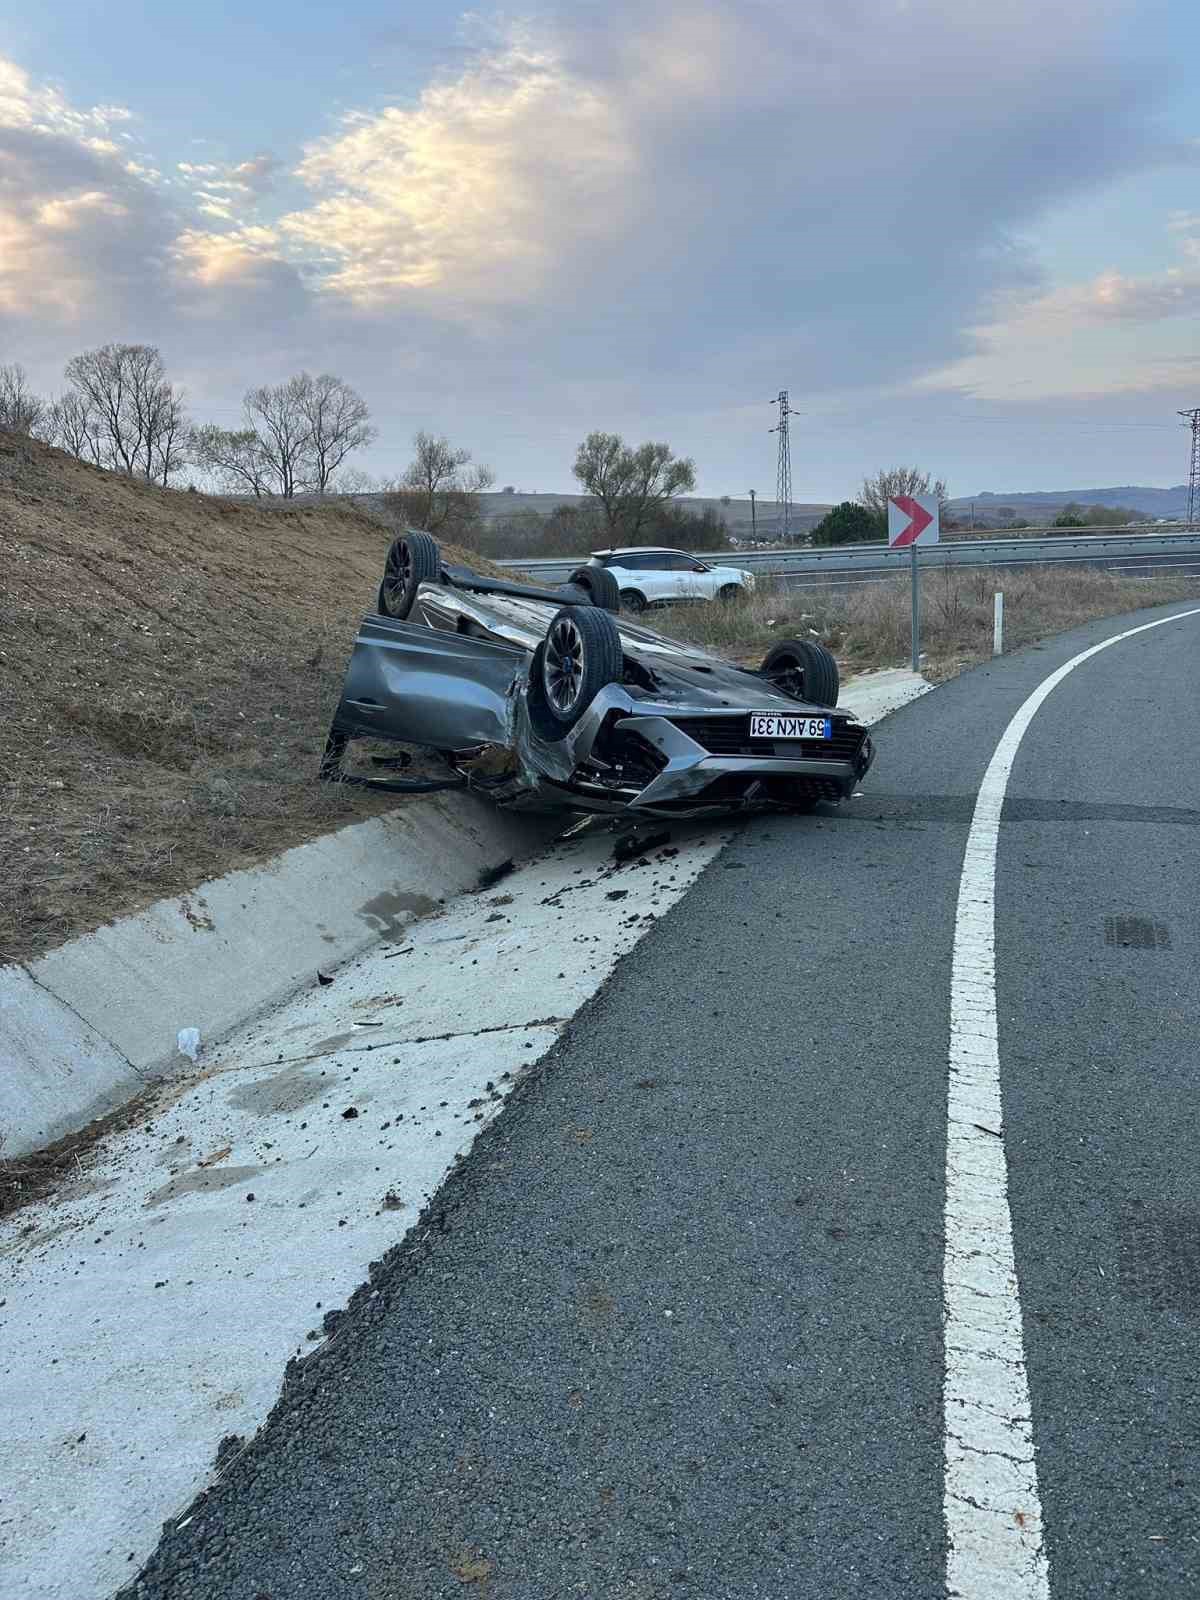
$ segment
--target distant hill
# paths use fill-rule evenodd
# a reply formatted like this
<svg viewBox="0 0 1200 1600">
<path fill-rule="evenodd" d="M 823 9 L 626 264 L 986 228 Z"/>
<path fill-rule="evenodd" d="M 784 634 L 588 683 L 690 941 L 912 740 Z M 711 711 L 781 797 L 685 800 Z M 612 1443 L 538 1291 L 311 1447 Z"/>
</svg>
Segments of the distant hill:
<svg viewBox="0 0 1200 1600">
<path fill-rule="evenodd" d="M 678 503 L 691 512 L 700 513 L 708 509 L 723 517 L 730 533 L 738 538 L 749 537 L 755 524 L 760 537 L 769 537 L 777 531 L 779 508 L 777 502 L 759 497 L 753 522 L 749 498 L 730 498 L 727 503 L 722 498 L 680 497 Z M 586 496 L 569 493 L 557 494 L 500 490 L 480 495 L 484 517 L 489 521 L 530 512 L 546 517 L 559 505 L 582 505 Z M 791 510 L 791 529 L 807 530 L 816 524 L 831 507 L 827 504 L 793 502 Z"/>
<path fill-rule="evenodd" d="M 1127 485 L 1117 487 L 1085 488 L 1051 491 L 998 493 L 990 491 L 953 499 L 949 503 L 950 509 L 959 515 L 969 514 L 973 502 L 977 519 L 982 515 L 989 521 L 998 520 L 1000 508 L 1010 508 L 1019 514 L 1022 521 L 1027 514 L 1037 521 L 1050 518 L 1068 503 L 1126 508 L 1156 517 L 1172 518 L 1185 516 L 1187 509 L 1187 485 L 1165 488 Z"/>
</svg>

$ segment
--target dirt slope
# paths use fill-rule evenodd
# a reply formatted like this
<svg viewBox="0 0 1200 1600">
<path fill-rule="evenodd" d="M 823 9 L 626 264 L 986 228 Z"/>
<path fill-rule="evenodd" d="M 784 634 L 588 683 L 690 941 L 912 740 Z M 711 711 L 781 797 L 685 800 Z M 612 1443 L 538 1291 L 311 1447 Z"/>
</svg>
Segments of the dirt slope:
<svg viewBox="0 0 1200 1600">
<path fill-rule="evenodd" d="M 382 798 L 313 782 L 356 624 L 373 602 L 390 530 L 355 512 L 329 507 L 276 510 L 161 489 L 99 470 L 29 440 L 0 435 L 0 961 L 24 958 L 129 911 L 381 808 Z"/>
</svg>

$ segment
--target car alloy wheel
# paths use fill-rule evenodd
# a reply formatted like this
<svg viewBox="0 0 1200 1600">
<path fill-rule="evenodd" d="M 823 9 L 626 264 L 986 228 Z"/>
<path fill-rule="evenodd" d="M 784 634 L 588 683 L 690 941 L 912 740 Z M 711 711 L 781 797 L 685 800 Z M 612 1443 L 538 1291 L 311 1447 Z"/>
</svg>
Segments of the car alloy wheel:
<svg viewBox="0 0 1200 1600">
<path fill-rule="evenodd" d="M 553 709 L 561 716 L 567 716 L 572 712 L 578 700 L 583 677 L 584 643 L 578 626 L 572 618 L 560 615 L 554 622 L 546 638 L 544 681 L 547 697 Z"/>
</svg>

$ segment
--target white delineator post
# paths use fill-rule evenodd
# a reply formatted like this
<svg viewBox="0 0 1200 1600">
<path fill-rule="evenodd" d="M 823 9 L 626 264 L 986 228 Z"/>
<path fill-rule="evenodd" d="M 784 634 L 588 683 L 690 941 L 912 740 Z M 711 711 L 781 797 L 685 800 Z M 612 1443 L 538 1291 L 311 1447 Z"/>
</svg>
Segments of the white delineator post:
<svg viewBox="0 0 1200 1600">
<path fill-rule="evenodd" d="M 994 629 L 993 656 L 1000 656 L 1003 652 L 1003 618 L 1004 608 L 1002 591 L 997 591 L 994 596 Z"/>
</svg>

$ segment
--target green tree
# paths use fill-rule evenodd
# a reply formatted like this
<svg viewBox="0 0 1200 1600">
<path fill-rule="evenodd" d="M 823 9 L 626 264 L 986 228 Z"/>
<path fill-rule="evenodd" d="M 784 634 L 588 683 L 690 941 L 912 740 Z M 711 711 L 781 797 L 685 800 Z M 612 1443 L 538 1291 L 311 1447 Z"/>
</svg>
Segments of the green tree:
<svg viewBox="0 0 1200 1600">
<path fill-rule="evenodd" d="M 834 506 L 812 530 L 811 537 L 812 544 L 829 546 L 863 542 L 876 542 L 885 539 L 887 534 L 886 513 L 882 514 L 854 501 L 846 501 Z"/>
<path fill-rule="evenodd" d="M 649 441 L 635 448 L 626 445 L 619 435 L 596 431 L 589 434 L 579 447 L 572 473 L 600 506 L 608 535 L 614 542 L 633 542 L 643 532 L 655 512 L 674 496 L 695 489 L 695 464 L 690 458 L 676 458 L 668 444 Z"/>
<path fill-rule="evenodd" d="M 1063 509 L 1054 519 L 1052 526 L 1061 529 L 1082 529 L 1089 525 L 1084 513 L 1086 508 L 1076 503 L 1070 502 Z"/>
</svg>

